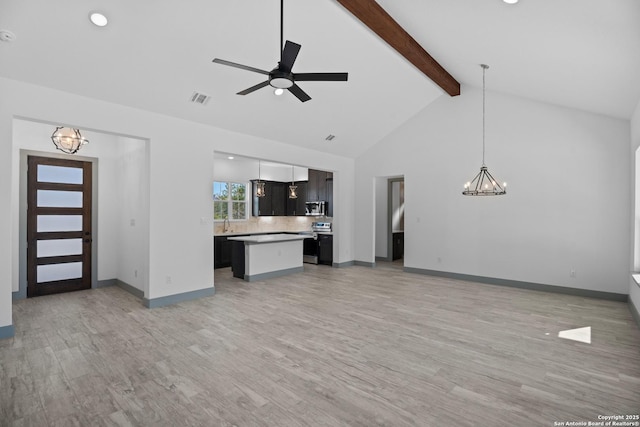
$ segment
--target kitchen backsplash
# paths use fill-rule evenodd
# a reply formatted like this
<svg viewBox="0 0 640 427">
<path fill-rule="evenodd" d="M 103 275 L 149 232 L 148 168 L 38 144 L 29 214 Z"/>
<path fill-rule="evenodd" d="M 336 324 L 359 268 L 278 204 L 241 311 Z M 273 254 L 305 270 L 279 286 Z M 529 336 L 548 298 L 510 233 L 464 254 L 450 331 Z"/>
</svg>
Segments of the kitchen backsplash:
<svg viewBox="0 0 640 427">
<path fill-rule="evenodd" d="M 255 217 L 251 216 L 249 220 L 227 223 L 227 231 L 223 233 L 224 224 L 220 222 L 215 222 L 214 227 L 214 234 L 217 235 L 229 234 L 248 233 L 276 232 L 285 231 L 311 231 L 311 222 L 320 221 L 326 221 L 331 222 L 332 218 L 324 217 L 302 216 L 288 217 L 284 216 L 264 217 Z"/>
</svg>

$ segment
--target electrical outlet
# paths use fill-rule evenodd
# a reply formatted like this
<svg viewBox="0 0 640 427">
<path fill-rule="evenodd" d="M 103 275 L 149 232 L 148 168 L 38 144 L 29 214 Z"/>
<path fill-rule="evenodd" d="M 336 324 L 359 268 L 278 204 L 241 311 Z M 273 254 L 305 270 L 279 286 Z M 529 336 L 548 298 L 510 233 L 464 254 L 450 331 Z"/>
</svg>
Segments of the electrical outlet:
<svg viewBox="0 0 640 427">
<path fill-rule="evenodd" d="M 135 219 L 130 219 L 130 226 L 135 226 L 136 224 L 136 223 Z"/>
<path fill-rule="evenodd" d="M 438 263 L 442 263 L 442 258 L 440 257 L 438 257 L 437 260 Z"/>
<path fill-rule="evenodd" d="M 166 276 L 165 280 L 166 282 L 166 284 L 170 284 L 172 283 L 172 279 L 171 276 Z"/>
<path fill-rule="evenodd" d="M 573 269 L 571 269 L 570 273 L 570 277 L 572 278 L 576 278 L 576 271 Z"/>
<path fill-rule="evenodd" d="M 135 270 L 134 271 L 134 277 L 137 278 L 138 277 L 138 273 L 137 269 Z"/>
</svg>

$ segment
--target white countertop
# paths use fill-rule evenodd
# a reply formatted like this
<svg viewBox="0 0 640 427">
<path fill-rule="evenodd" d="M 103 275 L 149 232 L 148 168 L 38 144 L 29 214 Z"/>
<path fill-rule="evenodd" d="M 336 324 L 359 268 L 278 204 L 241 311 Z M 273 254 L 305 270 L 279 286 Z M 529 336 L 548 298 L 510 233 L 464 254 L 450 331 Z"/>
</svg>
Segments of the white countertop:
<svg viewBox="0 0 640 427">
<path fill-rule="evenodd" d="M 263 234 L 265 235 L 243 236 L 233 237 L 229 237 L 228 240 L 243 241 L 247 244 L 274 243 L 279 242 L 298 240 L 302 240 L 308 237 L 304 235 L 288 234 Z"/>
</svg>

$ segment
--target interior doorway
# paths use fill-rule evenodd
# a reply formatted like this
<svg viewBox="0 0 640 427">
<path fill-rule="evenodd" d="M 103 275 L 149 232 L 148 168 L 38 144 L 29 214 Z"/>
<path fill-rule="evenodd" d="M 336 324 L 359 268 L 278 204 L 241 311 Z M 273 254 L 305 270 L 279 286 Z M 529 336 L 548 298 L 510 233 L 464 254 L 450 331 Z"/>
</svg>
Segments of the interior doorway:
<svg viewBox="0 0 640 427">
<path fill-rule="evenodd" d="M 383 176 L 375 178 L 375 259 L 377 265 L 393 266 L 402 269 L 404 265 L 405 252 L 404 237 L 404 211 L 405 205 L 404 176 Z"/>
<path fill-rule="evenodd" d="M 390 178 L 388 181 L 388 196 L 387 200 L 388 212 L 387 236 L 388 248 L 388 254 L 390 254 L 390 261 L 397 262 L 403 262 L 404 256 L 404 209 L 405 205 L 404 186 L 404 177 L 399 178 Z"/>
<path fill-rule="evenodd" d="M 27 181 L 27 297 L 32 297 L 92 288 L 92 162 L 35 156 L 28 156 Z"/>
</svg>

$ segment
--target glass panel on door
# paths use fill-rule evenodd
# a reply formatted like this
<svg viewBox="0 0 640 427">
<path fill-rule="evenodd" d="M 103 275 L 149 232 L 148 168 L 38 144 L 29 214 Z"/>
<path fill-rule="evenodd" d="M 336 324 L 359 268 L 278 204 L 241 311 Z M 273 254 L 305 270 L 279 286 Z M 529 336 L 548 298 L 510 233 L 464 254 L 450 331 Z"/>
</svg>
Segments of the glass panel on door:
<svg viewBox="0 0 640 427">
<path fill-rule="evenodd" d="M 39 164 L 37 168 L 37 182 L 46 182 L 70 184 L 83 184 L 83 169 L 81 168 L 46 165 Z"/>
<path fill-rule="evenodd" d="M 59 207 L 82 208 L 83 204 L 83 193 L 79 191 L 69 191 L 47 190 L 37 190 L 37 207 Z"/>
<path fill-rule="evenodd" d="M 41 240 L 37 240 L 37 258 L 46 257 L 76 255 L 82 254 L 82 238 L 77 238 L 75 239 L 63 239 Z"/>
<path fill-rule="evenodd" d="M 69 231 L 82 231 L 82 215 L 37 215 L 37 232 L 46 232 Z"/>
<path fill-rule="evenodd" d="M 44 265 L 37 265 L 37 283 L 80 278 L 82 277 L 82 262 L 73 262 L 71 263 L 67 263 Z"/>
</svg>

